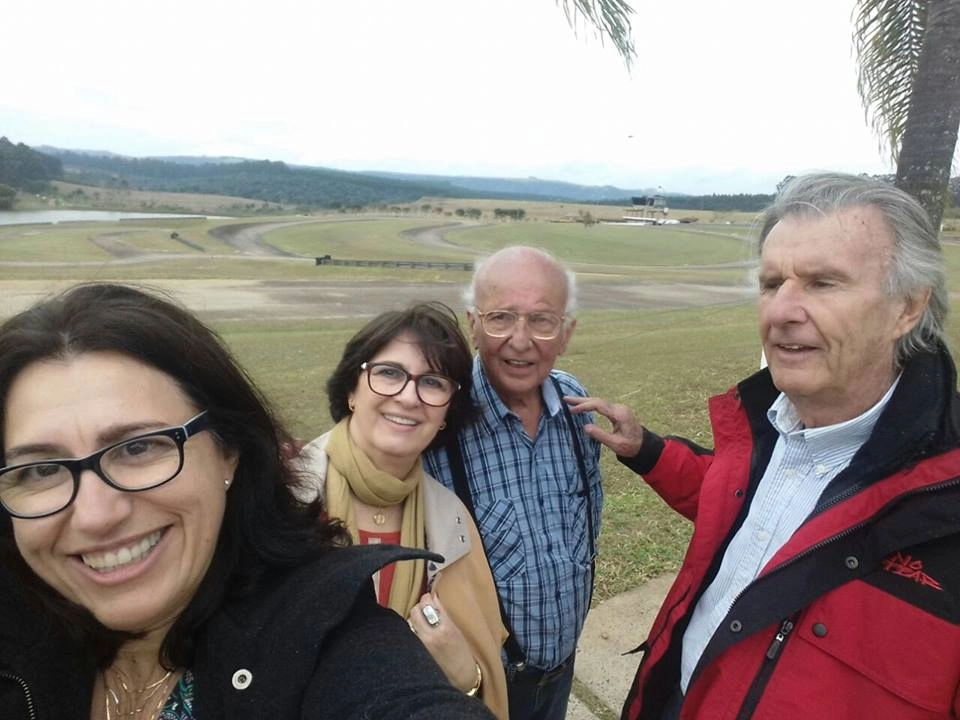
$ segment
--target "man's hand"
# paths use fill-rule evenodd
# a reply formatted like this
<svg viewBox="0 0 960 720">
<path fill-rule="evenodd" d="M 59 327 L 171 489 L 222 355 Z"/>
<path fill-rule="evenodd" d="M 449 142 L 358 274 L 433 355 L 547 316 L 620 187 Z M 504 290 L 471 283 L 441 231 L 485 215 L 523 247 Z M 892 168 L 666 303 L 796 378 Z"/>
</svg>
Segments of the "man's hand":
<svg viewBox="0 0 960 720">
<path fill-rule="evenodd" d="M 612 424 L 611 432 L 606 431 L 595 424 L 587 424 L 583 427 L 589 436 L 614 451 L 620 457 L 634 457 L 640 451 L 644 436 L 644 429 L 628 406 L 620 404 L 612 404 L 600 398 L 567 396 L 562 399 L 570 406 L 572 413 L 594 412 L 607 418 Z"/>
</svg>

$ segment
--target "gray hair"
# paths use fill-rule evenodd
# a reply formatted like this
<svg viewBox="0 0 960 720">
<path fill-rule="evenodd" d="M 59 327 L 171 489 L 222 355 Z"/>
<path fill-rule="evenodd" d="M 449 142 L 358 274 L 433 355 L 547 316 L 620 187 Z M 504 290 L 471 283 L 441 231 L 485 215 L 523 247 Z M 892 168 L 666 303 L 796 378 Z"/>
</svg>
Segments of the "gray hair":
<svg viewBox="0 0 960 720">
<path fill-rule="evenodd" d="M 467 308 L 471 310 L 475 309 L 476 291 L 479 279 L 492 264 L 508 254 L 522 254 L 527 253 L 535 255 L 548 264 L 555 266 L 565 278 L 565 291 L 566 301 L 564 311 L 564 316 L 569 319 L 575 316 L 577 309 L 577 290 L 576 277 L 574 273 L 550 253 L 544 249 L 518 245 L 506 247 L 482 259 L 475 263 L 474 272 L 470 283 L 463 293 L 463 299 Z"/>
<path fill-rule="evenodd" d="M 885 291 L 891 297 L 910 298 L 929 288 L 930 297 L 921 317 L 913 329 L 898 340 L 894 358 L 898 367 L 919 351 L 933 349 L 938 342 L 945 342 L 944 325 L 948 310 L 948 300 L 942 251 L 938 235 L 927 213 L 913 197 L 890 184 L 864 176 L 836 173 L 814 173 L 790 179 L 780 190 L 773 202 L 761 215 L 758 251 L 762 253 L 764 242 L 776 224 L 785 217 L 807 218 L 818 215 L 822 216 L 857 207 L 873 207 L 879 211 L 894 237 L 890 268 Z"/>
</svg>

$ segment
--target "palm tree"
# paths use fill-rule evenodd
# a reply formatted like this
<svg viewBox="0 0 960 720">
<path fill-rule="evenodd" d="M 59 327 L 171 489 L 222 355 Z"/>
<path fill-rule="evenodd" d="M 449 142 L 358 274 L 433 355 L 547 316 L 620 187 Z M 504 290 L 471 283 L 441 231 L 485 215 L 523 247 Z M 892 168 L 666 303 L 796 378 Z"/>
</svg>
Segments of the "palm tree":
<svg viewBox="0 0 960 720">
<path fill-rule="evenodd" d="M 896 184 L 919 200 L 939 228 L 948 192 L 949 179 L 960 126 L 960 0 L 856 0 L 854 38 L 859 68 L 858 91 L 882 146 L 887 146 L 897 167 Z M 631 33 L 630 16 L 633 12 L 627 0 L 557 0 L 573 27 L 582 15 L 600 36 L 611 40 L 629 68 L 635 54 Z"/>
<path fill-rule="evenodd" d="M 888 146 L 897 168 L 896 185 L 917 198 L 929 213 L 936 227 L 940 227 L 960 123 L 960 0 L 858 0 L 855 15 L 854 41 L 859 63 L 858 91 L 882 145 Z"/>
<path fill-rule="evenodd" d="M 563 10 L 570 25 L 575 28 L 579 17 L 583 17 L 597 32 L 601 39 L 609 38 L 629 68 L 636 54 L 631 35 L 630 17 L 634 11 L 627 0 L 556 0 Z"/>
</svg>

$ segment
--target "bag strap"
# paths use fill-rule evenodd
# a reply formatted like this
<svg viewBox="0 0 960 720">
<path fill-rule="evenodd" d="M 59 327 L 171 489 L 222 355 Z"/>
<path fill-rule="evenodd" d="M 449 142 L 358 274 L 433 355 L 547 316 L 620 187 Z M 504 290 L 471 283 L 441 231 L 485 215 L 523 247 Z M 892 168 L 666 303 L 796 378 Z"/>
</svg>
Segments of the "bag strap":
<svg viewBox="0 0 960 720">
<path fill-rule="evenodd" d="M 452 433 L 445 446 L 453 478 L 455 492 L 468 511 L 478 529 L 479 525 L 465 470 L 465 466 L 458 436 Z M 510 663 L 521 669 L 525 666 L 526 657 L 519 645 L 514 631 L 505 610 L 499 590 L 495 589 L 502 622 L 508 633 L 504 646 L 507 657 Z"/>
<path fill-rule="evenodd" d="M 578 466 L 582 484 L 582 489 L 579 494 L 585 498 L 586 504 L 587 526 L 591 560 L 591 574 L 589 601 L 592 605 L 595 576 L 595 561 L 596 553 L 592 504 L 592 495 L 590 491 L 589 480 L 577 425 L 575 423 L 568 405 L 563 400 L 564 393 L 558 380 L 554 375 L 550 375 L 563 411 L 566 422 L 571 435 L 571 439 Z"/>
</svg>

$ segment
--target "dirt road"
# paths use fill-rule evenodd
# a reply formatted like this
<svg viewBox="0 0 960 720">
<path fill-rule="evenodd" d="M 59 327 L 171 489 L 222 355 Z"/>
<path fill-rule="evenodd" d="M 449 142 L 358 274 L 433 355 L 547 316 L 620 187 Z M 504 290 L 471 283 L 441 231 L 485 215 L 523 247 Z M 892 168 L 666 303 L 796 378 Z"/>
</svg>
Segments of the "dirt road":
<svg viewBox="0 0 960 720">
<path fill-rule="evenodd" d="M 317 279 L 297 281 L 212 279 L 206 280 L 164 280 L 151 283 L 175 294 L 189 307 L 210 320 L 237 319 L 312 319 L 371 316 L 387 308 L 402 306 L 418 300 L 438 299 L 459 310 L 463 307 L 462 290 L 471 278 L 465 271 L 461 280 L 448 282 L 412 283 L 404 280 L 404 270 L 397 270 L 395 278 L 385 281 L 340 280 L 324 278 L 319 269 Z M 578 282 L 580 308 L 585 310 L 604 309 L 670 309 L 747 302 L 755 292 L 745 284 L 741 287 L 632 282 L 611 282 L 607 273 L 581 273 Z M 298 262 L 297 257 L 270 244 L 264 236 L 273 229 L 317 221 L 313 219 L 265 223 L 246 223 L 218 227 L 213 232 L 215 237 L 253 259 L 284 258 L 290 262 Z M 10 315 L 64 286 L 63 282 L 24 280 L 0 281 L 0 316 Z M 143 254 L 122 241 L 121 233 L 105 233 L 94 240 L 115 257 L 111 262 L 126 264 L 196 256 Z M 431 246 L 464 248 L 448 241 L 446 233 L 464 227 L 464 222 L 429 225 L 404 231 L 405 238 Z M 313 263 L 313 258 L 304 257 L 301 261 Z"/>
</svg>

